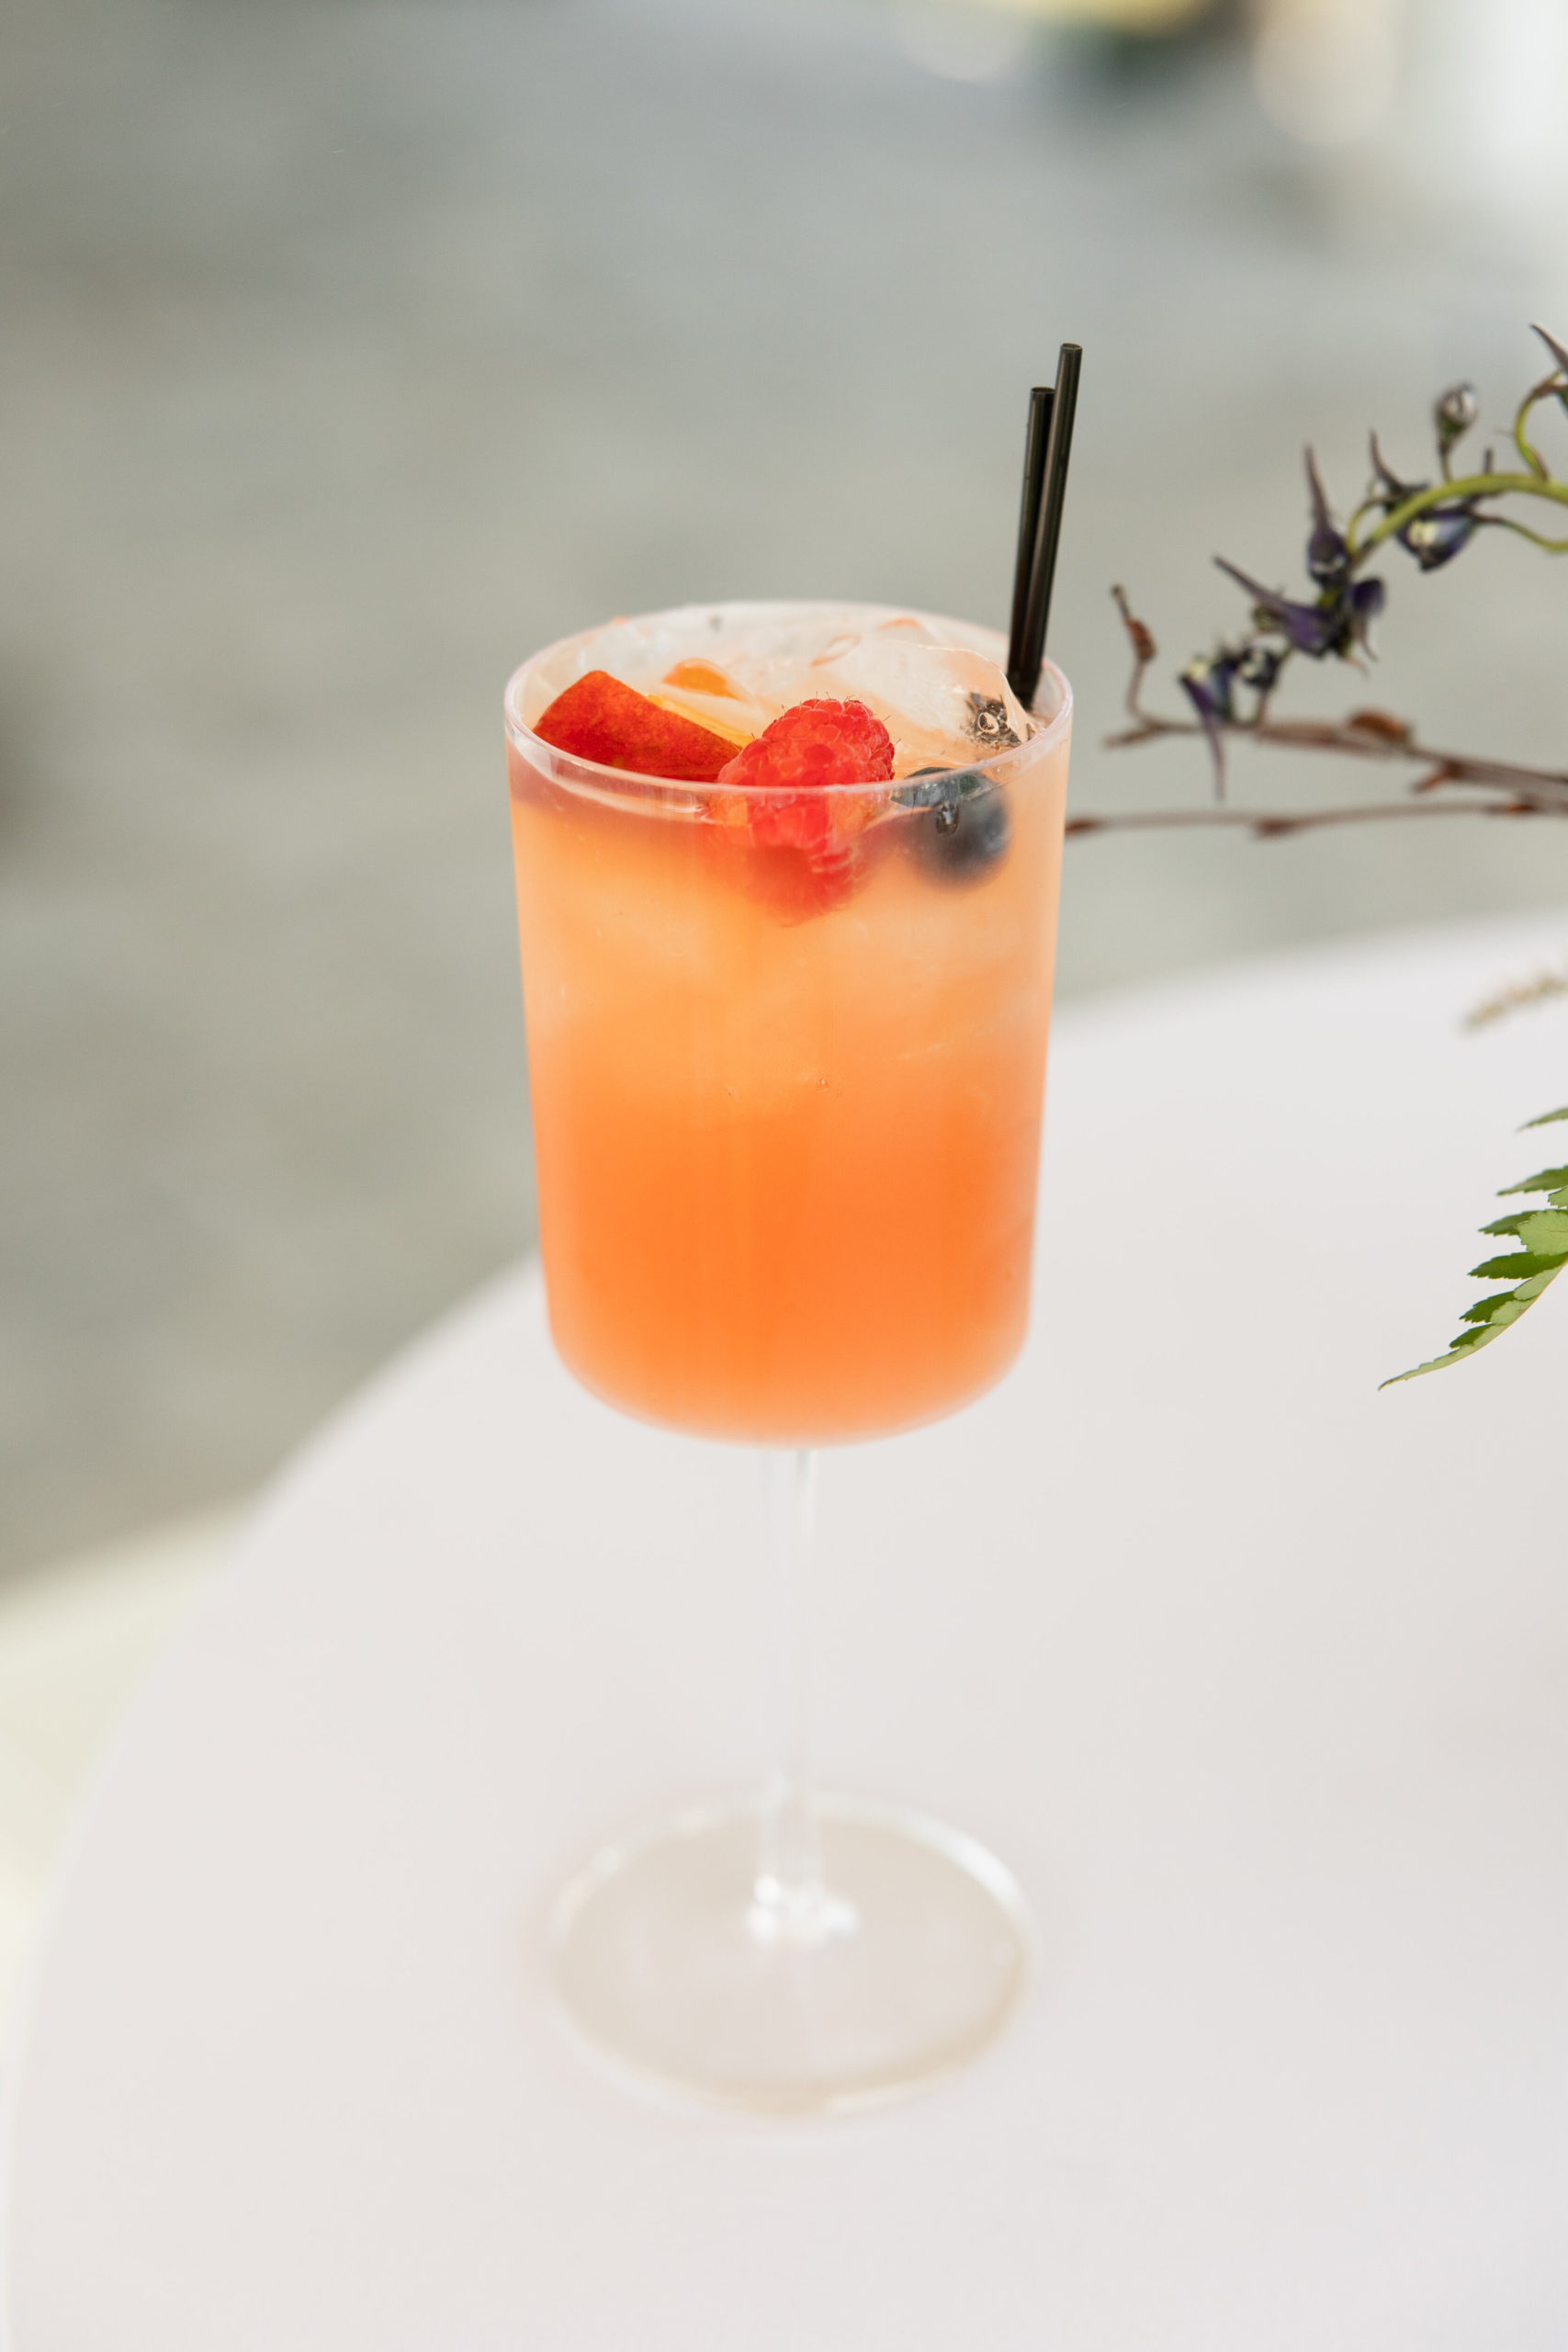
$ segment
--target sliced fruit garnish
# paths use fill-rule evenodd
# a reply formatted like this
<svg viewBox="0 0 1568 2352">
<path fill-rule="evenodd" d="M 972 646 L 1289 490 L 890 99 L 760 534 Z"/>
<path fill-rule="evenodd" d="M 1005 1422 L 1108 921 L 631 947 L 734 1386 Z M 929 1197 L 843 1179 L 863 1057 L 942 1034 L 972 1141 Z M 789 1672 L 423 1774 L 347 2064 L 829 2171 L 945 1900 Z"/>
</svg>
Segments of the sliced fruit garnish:
<svg viewBox="0 0 1568 2352">
<path fill-rule="evenodd" d="M 702 660 L 692 659 L 677 662 L 665 674 L 661 683 L 667 686 L 725 698 L 739 699 L 738 690 L 727 674 L 715 664 Z"/>
<path fill-rule="evenodd" d="M 714 662 L 694 657 L 675 662 L 649 694 L 654 702 L 729 740 L 737 748 L 752 739 L 777 713 L 777 703 L 762 703 Z"/>
<path fill-rule="evenodd" d="M 573 756 L 621 770 L 677 781 L 713 782 L 736 756 L 735 742 L 665 708 L 603 670 L 593 670 L 578 679 L 552 702 L 533 727 L 533 732 L 548 744 Z"/>
<path fill-rule="evenodd" d="M 756 730 L 755 727 L 724 724 L 710 711 L 694 712 L 685 698 L 656 689 L 648 698 L 659 708 L 688 719 L 728 742 L 732 752 L 750 741 Z"/>
</svg>

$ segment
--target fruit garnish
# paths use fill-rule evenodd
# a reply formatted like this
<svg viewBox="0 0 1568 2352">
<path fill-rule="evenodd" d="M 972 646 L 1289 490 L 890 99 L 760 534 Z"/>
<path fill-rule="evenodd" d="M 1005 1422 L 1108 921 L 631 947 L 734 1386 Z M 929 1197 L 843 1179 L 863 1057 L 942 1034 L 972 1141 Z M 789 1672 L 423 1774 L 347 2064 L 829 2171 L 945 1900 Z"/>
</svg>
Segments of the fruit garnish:
<svg viewBox="0 0 1568 2352">
<path fill-rule="evenodd" d="M 677 662 L 665 674 L 661 683 L 671 687 L 731 699 L 739 699 L 737 689 L 724 672 L 712 663 L 702 660 L 693 659 Z"/>
<path fill-rule="evenodd" d="M 689 720 L 728 742 L 732 753 L 750 741 L 756 730 L 754 727 L 723 723 L 710 712 L 699 717 L 694 713 L 685 700 L 656 689 L 648 698 L 659 708 Z"/>
<path fill-rule="evenodd" d="M 716 797 L 711 814 L 723 826 L 744 829 L 751 842 L 761 850 L 796 853 L 776 877 L 796 914 L 817 913 L 842 902 L 854 891 L 860 872 L 859 839 L 879 809 L 880 795 L 835 791 L 832 787 L 888 783 L 893 775 L 894 747 L 887 730 L 863 703 L 810 698 L 784 712 L 726 764 L 717 781 L 744 789 Z"/>
<path fill-rule="evenodd" d="M 592 670 L 565 689 L 533 725 L 533 732 L 546 742 L 570 755 L 613 768 L 675 781 L 713 782 L 736 756 L 735 742 L 665 708 L 603 670 Z"/>
<path fill-rule="evenodd" d="M 737 749 L 751 740 L 776 713 L 778 703 L 761 703 L 715 662 L 699 657 L 677 661 L 649 693 L 655 703 L 728 739 Z"/>
<path fill-rule="evenodd" d="M 977 879 L 1007 853 L 1012 831 L 1005 788 L 983 769 L 927 769 L 917 771 L 899 784 L 891 797 L 897 805 L 917 812 L 911 837 L 917 855 L 931 872 L 946 881 Z"/>
<path fill-rule="evenodd" d="M 894 746 L 887 729 L 863 702 L 808 698 L 786 710 L 729 761 L 720 776 L 724 783 L 811 794 L 827 787 L 885 782 L 893 777 Z"/>
<path fill-rule="evenodd" d="M 1008 802 L 1002 788 L 994 786 L 976 794 L 945 801 L 916 819 L 916 848 L 929 870 L 942 879 L 959 881 L 977 880 L 1008 852 L 1011 831 Z"/>
</svg>

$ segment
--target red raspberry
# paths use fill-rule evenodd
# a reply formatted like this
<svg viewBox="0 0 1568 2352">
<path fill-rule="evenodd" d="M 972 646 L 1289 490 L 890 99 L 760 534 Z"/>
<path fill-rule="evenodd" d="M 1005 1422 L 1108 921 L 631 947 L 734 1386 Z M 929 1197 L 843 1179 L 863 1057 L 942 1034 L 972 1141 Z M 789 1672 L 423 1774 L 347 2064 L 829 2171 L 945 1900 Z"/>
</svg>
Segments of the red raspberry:
<svg viewBox="0 0 1568 2352">
<path fill-rule="evenodd" d="M 720 772 L 719 781 L 788 790 L 887 781 L 893 775 L 893 743 L 886 728 L 862 702 L 812 699 L 790 707 L 741 750 Z"/>
<path fill-rule="evenodd" d="M 794 884 L 784 874 L 773 877 L 774 886 L 784 883 L 786 898 L 799 899 L 798 914 L 825 910 L 852 896 L 861 871 L 858 840 L 879 804 L 874 794 L 831 793 L 826 786 L 882 784 L 893 776 L 893 742 L 886 729 L 863 703 L 814 698 L 789 708 L 736 754 L 721 771 L 717 782 L 753 787 L 724 812 L 728 821 L 743 821 L 752 843 L 761 849 L 798 853 L 807 869 Z"/>
</svg>

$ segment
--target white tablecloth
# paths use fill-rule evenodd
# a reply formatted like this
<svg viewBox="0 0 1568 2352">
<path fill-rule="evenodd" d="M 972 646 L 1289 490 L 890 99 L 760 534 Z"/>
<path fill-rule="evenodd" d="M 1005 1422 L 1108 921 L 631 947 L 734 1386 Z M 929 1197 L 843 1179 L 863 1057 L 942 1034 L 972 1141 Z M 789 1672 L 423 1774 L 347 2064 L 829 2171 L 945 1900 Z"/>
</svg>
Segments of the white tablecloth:
<svg viewBox="0 0 1568 2352">
<path fill-rule="evenodd" d="M 831 1455 L 823 1476 L 816 1742 L 827 1782 L 916 1805 L 976 1833 L 1018 1871 L 1042 1929 L 1042 1968 L 1021 2024 L 970 2075 L 907 2106 L 850 2121 L 761 2125 L 675 2112 L 628 2096 L 581 2061 L 551 2015 L 540 1929 L 553 1889 L 607 1830 L 761 1769 L 762 1599 L 750 1461 L 624 1422 L 578 1392 L 551 1359 L 534 1272 L 512 1275 L 390 1369 L 298 1462 L 127 1724 L 95 1793 L 59 1897 L 10 2093 L 6 2269 L 14 2352 L 1560 2352 L 1568 2306 L 1568 1568 L 1563 1535 L 1568 1283 L 1476 1363 L 1379 1396 L 1375 1383 L 1447 1340 L 1494 1189 L 1556 1154 L 1517 1123 L 1568 1098 L 1568 1011 L 1552 1007 L 1478 1036 L 1455 1027 L 1472 998 L 1568 945 L 1568 922 L 1356 947 L 1073 1011 L 1055 1046 L 1035 1336 L 1019 1371 L 979 1408 L 920 1436 Z"/>
</svg>

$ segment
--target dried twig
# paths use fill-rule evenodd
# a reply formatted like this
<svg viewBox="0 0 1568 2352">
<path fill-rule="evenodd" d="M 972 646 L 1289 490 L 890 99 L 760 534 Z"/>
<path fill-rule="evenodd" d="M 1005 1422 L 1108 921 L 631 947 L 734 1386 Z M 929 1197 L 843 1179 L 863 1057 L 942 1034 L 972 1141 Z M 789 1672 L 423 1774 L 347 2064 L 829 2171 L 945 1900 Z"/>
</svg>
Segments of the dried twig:
<svg viewBox="0 0 1568 2352">
<path fill-rule="evenodd" d="M 1463 1025 L 1469 1029 L 1490 1025 L 1517 1011 L 1532 1008 L 1555 997 L 1568 994 L 1568 967 L 1557 970 L 1545 969 L 1528 981 L 1510 983 L 1476 1005 L 1464 1017 Z"/>
<path fill-rule="evenodd" d="M 1106 831 L 1225 828 L 1247 830 L 1257 839 L 1280 838 L 1302 831 L 1348 823 L 1438 816 L 1506 817 L 1547 813 L 1568 816 L 1568 807 L 1541 809 L 1516 802 L 1464 802 L 1442 800 L 1409 800 L 1388 803 L 1359 804 L 1301 811 L 1264 812 L 1220 805 L 1183 810 L 1157 810 L 1082 816 L 1069 820 L 1065 830 L 1069 836 Z"/>
</svg>

